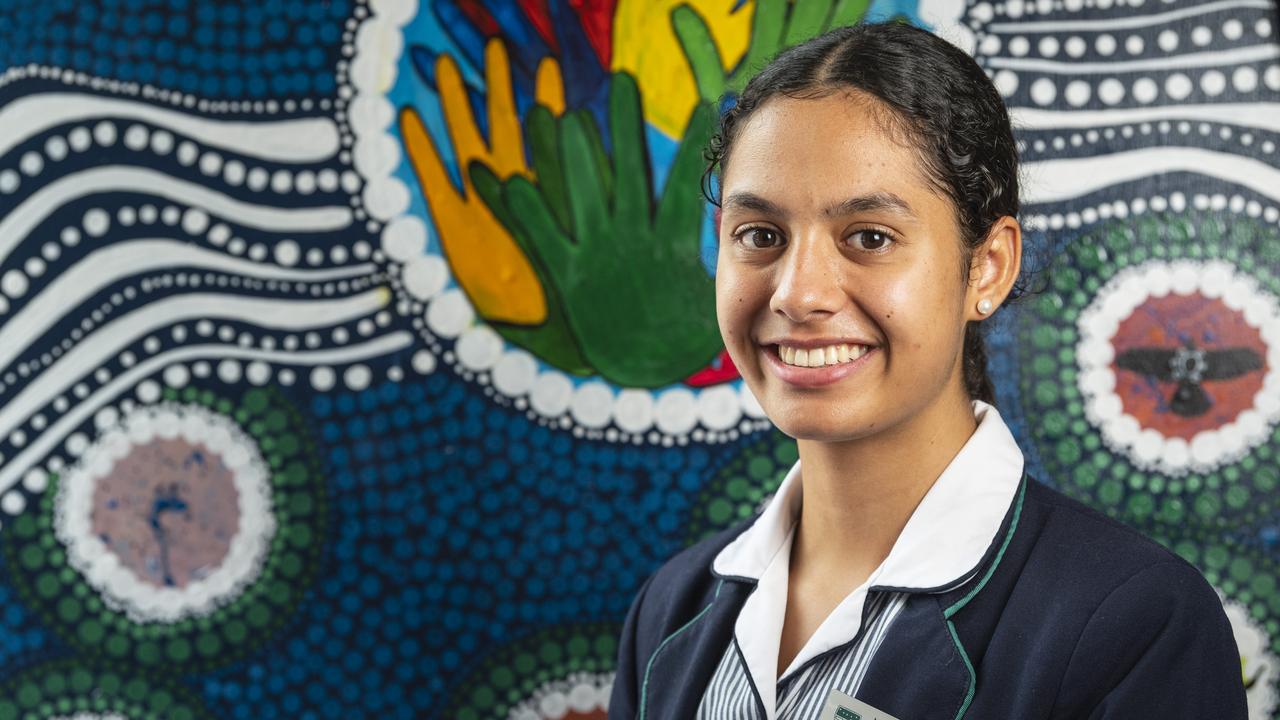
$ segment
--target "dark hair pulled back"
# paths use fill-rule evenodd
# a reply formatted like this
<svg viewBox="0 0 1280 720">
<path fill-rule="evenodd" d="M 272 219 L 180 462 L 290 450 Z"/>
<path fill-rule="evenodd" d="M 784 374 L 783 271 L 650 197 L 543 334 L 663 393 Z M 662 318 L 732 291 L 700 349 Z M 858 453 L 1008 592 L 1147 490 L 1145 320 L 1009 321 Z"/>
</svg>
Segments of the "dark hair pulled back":
<svg viewBox="0 0 1280 720">
<path fill-rule="evenodd" d="M 837 28 L 778 54 L 748 82 L 733 106 L 722 114 L 718 131 L 711 138 L 705 155 L 708 165 L 703 176 L 703 194 L 718 207 L 721 202 L 709 192 L 711 175 L 719 169 L 721 178 L 738 131 L 757 108 L 775 96 L 813 98 L 852 88 L 874 96 L 891 110 L 885 119 L 903 133 L 917 152 L 923 170 L 936 189 L 953 203 L 964 249 L 963 277 L 968 283 L 973 250 L 983 243 L 995 222 L 1006 215 L 1016 217 L 1019 210 L 1018 157 L 1008 112 L 995 87 L 977 63 L 960 49 L 926 30 L 894 21 Z M 969 322 L 964 339 L 963 374 L 968 395 L 993 404 L 995 393 L 986 372 L 985 346 L 979 324 Z"/>
</svg>

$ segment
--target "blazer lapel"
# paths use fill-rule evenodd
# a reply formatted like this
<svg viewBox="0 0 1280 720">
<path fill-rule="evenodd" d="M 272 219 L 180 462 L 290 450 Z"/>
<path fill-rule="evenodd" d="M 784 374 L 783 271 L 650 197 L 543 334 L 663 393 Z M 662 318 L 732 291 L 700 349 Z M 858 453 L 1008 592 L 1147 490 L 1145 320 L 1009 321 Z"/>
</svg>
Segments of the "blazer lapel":
<svg viewBox="0 0 1280 720">
<path fill-rule="evenodd" d="M 642 720 L 684 719 L 696 717 L 697 708 L 708 684 L 733 635 L 734 625 L 743 603 L 755 584 L 726 578 L 719 593 L 711 602 L 708 610 L 668 640 L 651 662 L 644 687 Z"/>
<path fill-rule="evenodd" d="M 972 672 L 968 658 L 962 655 L 944 618 L 936 595 L 914 594 L 902 609 L 875 655 L 857 694 L 858 699 L 901 720 L 958 720 L 971 698 Z"/>
</svg>

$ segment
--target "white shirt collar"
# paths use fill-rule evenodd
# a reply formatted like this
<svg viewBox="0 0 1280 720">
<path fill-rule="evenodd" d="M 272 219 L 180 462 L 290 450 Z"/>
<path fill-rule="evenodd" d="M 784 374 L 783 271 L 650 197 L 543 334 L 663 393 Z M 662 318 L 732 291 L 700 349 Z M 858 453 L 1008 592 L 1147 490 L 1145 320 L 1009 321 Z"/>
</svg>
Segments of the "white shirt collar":
<svg viewBox="0 0 1280 720">
<path fill-rule="evenodd" d="M 993 405 L 973 400 L 977 429 L 923 497 L 882 564 L 838 605 L 815 632 L 781 677 L 785 677 L 814 657 L 851 640 L 860 629 L 864 601 L 870 587 L 940 591 L 957 586 L 970 577 L 990 547 L 1016 494 L 1023 472 L 1024 458 L 1005 423 Z M 747 598 L 735 624 L 735 635 L 770 720 L 775 717 L 777 656 L 786 603 L 790 548 L 802 501 L 799 462 L 795 463 L 757 521 L 720 552 L 712 563 L 715 573 L 757 580 L 757 589 Z"/>
</svg>

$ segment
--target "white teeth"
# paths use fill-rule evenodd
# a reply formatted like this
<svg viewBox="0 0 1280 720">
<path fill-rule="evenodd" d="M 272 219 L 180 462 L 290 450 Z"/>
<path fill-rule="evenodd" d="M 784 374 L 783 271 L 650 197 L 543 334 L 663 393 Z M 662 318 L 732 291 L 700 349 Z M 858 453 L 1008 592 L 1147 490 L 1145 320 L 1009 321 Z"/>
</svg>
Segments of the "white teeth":
<svg viewBox="0 0 1280 720">
<path fill-rule="evenodd" d="M 858 359 L 868 352 L 869 347 L 862 345 L 837 344 L 820 348 L 805 349 L 782 345 L 778 345 L 778 352 L 780 357 L 785 364 L 801 367 L 820 367 L 853 361 Z"/>
</svg>

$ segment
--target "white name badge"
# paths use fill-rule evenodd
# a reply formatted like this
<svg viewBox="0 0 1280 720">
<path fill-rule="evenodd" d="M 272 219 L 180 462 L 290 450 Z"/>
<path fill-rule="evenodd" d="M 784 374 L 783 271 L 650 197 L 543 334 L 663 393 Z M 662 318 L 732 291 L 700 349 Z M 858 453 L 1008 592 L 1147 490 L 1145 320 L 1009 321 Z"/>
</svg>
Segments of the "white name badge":
<svg viewBox="0 0 1280 720">
<path fill-rule="evenodd" d="M 892 716 L 865 703 L 849 696 L 834 688 L 830 693 L 821 715 L 821 720 L 898 720 Z"/>
</svg>

